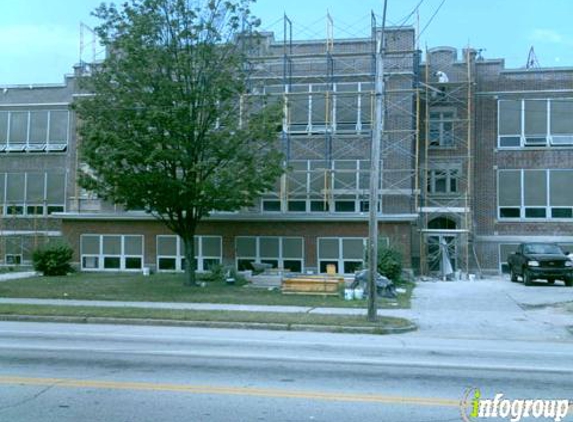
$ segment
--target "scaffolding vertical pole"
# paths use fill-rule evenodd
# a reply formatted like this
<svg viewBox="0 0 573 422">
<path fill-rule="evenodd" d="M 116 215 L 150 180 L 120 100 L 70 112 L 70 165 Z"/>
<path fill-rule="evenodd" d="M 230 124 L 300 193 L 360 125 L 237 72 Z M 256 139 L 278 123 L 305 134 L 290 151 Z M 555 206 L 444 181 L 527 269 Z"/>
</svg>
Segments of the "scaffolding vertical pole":
<svg viewBox="0 0 573 422">
<path fill-rule="evenodd" d="M 289 98 L 292 75 L 291 57 L 292 53 L 292 23 L 285 13 L 283 17 L 283 105 L 283 126 L 281 135 L 285 157 L 284 167 L 287 168 L 290 160 L 291 150 L 289 131 Z M 287 172 L 282 173 L 280 183 L 280 201 L 282 211 L 287 211 L 288 207 L 288 193 Z"/>
<path fill-rule="evenodd" d="M 465 203 L 466 211 L 466 238 L 466 271 L 469 275 L 469 252 L 472 223 L 471 203 L 472 187 L 472 168 L 473 164 L 472 155 L 472 93 L 471 66 L 471 55 L 469 45 L 466 50 L 467 72 L 468 83 L 467 86 L 467 165 L 467 176 L 466 199 Z"/>
<path fill-rule="evenodd" d="M 429 271 L 429 266 L 427 261 L 426 236 L 424 229 L 428 229 L 428 217 L 423 208 L 427 204 L 428 188 L 428 166 L 429 132 L 430 125 L 429 122 L 429 85 L 430 57 L 426 46 L 426 60 L 424 72 L 425 83 L 424 84 L 425 90 L 424 131 L 424 163 L 421 169 L 423 173 L 422 182 L 422 192 L 424 193 L 421 202 L 421 210 L 422 230 L 420 238 L 421 266 L 421 273 L 427 275 Z"/>
<path fill-rule="evenodd" d="M 375 85 L 375 97 L 376 103 L 375 124 L 371 150 L 370 198 L 369 221 L 369 273 L 368 284 L 369 288 L 368 301 L 368 320 L 374 322 L 377 318 L 377 306 L 376 302 L 377 292 L 376 286 L 378 254 L 378 213 L 380 170 L 380 156 L 381 140 L 384 129 L 384 67 L 385 39 L 384 35 L 387 5 L 387 0 L 384 1 L 382 24 L 381 30 L 376 32 L 376 62 Z"/>
</svg>

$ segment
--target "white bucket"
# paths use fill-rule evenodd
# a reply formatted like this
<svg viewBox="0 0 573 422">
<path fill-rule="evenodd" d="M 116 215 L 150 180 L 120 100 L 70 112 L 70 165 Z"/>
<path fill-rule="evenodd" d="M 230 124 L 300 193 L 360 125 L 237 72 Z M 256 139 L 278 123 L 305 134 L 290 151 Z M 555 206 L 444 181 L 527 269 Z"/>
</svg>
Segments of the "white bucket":
<svg viewBox="0 0 573 422">
<path fill-rule="evenodd" d="M 143 276 L 149 276 L 150 274 L 150 269 L 148 267 L 144 267 L 142 270 Z"/>
<path fill-rule="evenodd" d="M 345 289 L 344 292 L 344 296 L 345 300 L 353 300 L 354 296 L 354 293 L 352 289 Z"/>
<path fill-rule="evenodd" d="M 358 300 L 362 300 L 364 295 L 364 290 L 362 288 L 358 288 L 354 290 L 354 298 Z"/>
</svg>

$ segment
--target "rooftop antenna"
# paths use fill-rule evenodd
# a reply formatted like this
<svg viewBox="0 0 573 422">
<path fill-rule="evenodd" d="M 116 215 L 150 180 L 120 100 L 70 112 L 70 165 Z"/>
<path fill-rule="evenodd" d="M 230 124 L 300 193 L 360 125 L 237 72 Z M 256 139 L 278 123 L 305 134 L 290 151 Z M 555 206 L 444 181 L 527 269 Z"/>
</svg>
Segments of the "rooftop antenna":
<svg viewBox="0 0 573 422">
<path fill-rule="evenodd" d="M 80 64 L 89 63 L 94 63 L 96 60 L 96 44 L 97 46 L 96 34 L 94 30 L 82 22 L 80 22 Z M 92 51 L 87 52 L 86 49 L 90 49 Z M 89 38 L 89 40 L 86 39 Z"/>
<path fill-rule="evenodd" d="M 538 60 L 533 46 L 532 45 L 529 51 L 527 62 L 525 68 L 528 69 L 534 69 L 539 68 L 541 67 Z"/>
</svg>

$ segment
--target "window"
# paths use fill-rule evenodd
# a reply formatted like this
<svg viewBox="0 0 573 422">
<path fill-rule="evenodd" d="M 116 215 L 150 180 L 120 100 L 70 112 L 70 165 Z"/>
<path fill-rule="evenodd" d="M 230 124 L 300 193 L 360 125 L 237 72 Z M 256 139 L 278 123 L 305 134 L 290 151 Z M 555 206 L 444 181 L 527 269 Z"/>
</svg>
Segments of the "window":
<svg viewBox="0 0 573 422">
<path fill-rule="evenodd" d="M 573 99 L 525 99 L 521 100 L 500 100 L 498 110 L 498 144 L 500 148 L 507 148 L 561 146 L 573 146 L 573 138 Z"/>
<path fill-rule="evenodd" d="M 81 266 L 82 270 L 132 271 L 140 271 L 143 267 L 144 262 L 143 253 L 143 235 L 89 235 L 82 235 L 80 243 Z"/>
<path fill-rule="evenodd" d="M 366 244 L 366 238 L 318 238 L 318 265 L 320 273 L 326 273 L 329 265 L 334 265 L 336 273 L 352 274 L 364 265 L 364 260 Z"/>
<path fill-rule="evenodd" d="M 335 129 L 338 131 L 357 131 L 358 115 L 359 111 L 358 104 L 358 84 L 354 83 L 339 83 L 336 85 L 335 104 L 335 114 L 334 118 L 335 122 Z"/>
<path fill-rule="evenodd" d="M 362 202 L 368 198 L 368 192 L 370 169 L 370 162 L 366 160 L 335 160 L 326 164 L 324 160 L 299 160 L 288 163 L 291 169 L 287 174 L 287 212 L 360 212 Z"/>
<path fill-rule="evenodd" d="M 289 132 L 306 132 L 309 125 L 309 106 L 310 102 L 309 89 L 309 85 L 293 85 L 288 96 L 288 108 L 289 118 L 287 119 L 289 123 Z"/>
<path fill-rule="evenodd" d="M 7 215 L 41 215 L 50 214 L 54 212 L 63 212 L 65 209 L 65 185 L 66 179 L 64 173 L 38 173 L 30 172 L 28 173 L 0 173 L 0 204 Z"/>
<path fill-rule="evenodd" d="M 573 145 L 573 100 L 564 100 L 552 99 L 550 102 L 550 117 L 551 139 L 551 144 L 556 146 L 567 145 Z"/>
<path fill-rule="evenodd" d="M 236 262 L 238 270 L 253 270 L 252 263 L 265 263 L 269 264 L 274 268 L 281 268 L 294 272 L 302 272 L 304 268 L 304 242 L 302 237 L 246 237 L 240 236 L 235 239 L 235 250 Z"/>
<path fill-rule="evenodd" d="M 434 170 L 430 170 L 428 176 L 428 192 L 432 194 L 449 194 L 458 192 L 458 183 L 459 171 L 456 169 L 438 169 Z"/>
<path fill-rule="evenodd" d="M 68 142 L 69 112 L 66 110 L 16 110 L 0 112 L 0 152 L 37 152 L 48 151 L 59 152 L 64 151 L 67 147 Z"/>
<path fill-rule="evenodd" d="M 431 111 L 429 114 L 429 147 L 450 147 L 454 145 L 454 113 L 451 111 Z"/>
<path fill-rule="evenodd" d="M 573 193 L 569 187 L 570 182 L 573 177 L 573 170 L 499 170 L 498 175 L 498 215 L 500 219 L 573 219 Z"/>
<path fill-rule="evenodd" d="M 185 249 L 184 244 L 179 236 L 171 235 L 159 235 L 156 240 L 157 242 L 157 267 L 158 271 L 183 271 L 185 268 Z M 222 238 L 218 236 L 195 236 L 194 243 L 196 266 L 198 272 L 209 271 L 212 266 L 222 263 Z"/>
</svg>

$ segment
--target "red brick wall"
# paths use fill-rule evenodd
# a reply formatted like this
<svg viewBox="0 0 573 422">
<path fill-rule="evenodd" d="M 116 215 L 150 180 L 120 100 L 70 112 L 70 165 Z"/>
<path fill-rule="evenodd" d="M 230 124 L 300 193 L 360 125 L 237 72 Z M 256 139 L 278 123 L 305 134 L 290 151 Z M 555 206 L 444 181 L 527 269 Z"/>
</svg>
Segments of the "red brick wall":
<svg viewBox="0 0 573 422">
<path fill-rule="evenodd" d="M 317 267 L 317 237 L 368 237 L 368 224 L 363 222 L 236 222 L 206 221 L 200 224 L 197 234 L 222 236 L 223 248 L 223 260 L 228 264 L 233 264 L 235 257 L 235 236 L 291 236 L 304 238 L 305 265 L 309 267 Z M 75 251 L 74 261 L 79 263 L 80 238 L 81 234 L 133 234 L 144 235 L 145 266 L 155 265 L 156 259 L 156 235 L 172 234 L 162 223 L 155 221 L 138 221 L 114 220 L 110 221 L 92 220 L 63 220 L 63 234 Z M 380 236 L 387 236 L 390 240 L 390 244 L 399 249 L 404 256 L 404 268 L 411 268 L 411 227 L 409 223 L 381 223 L 379 229 Z"/>
</svg>

